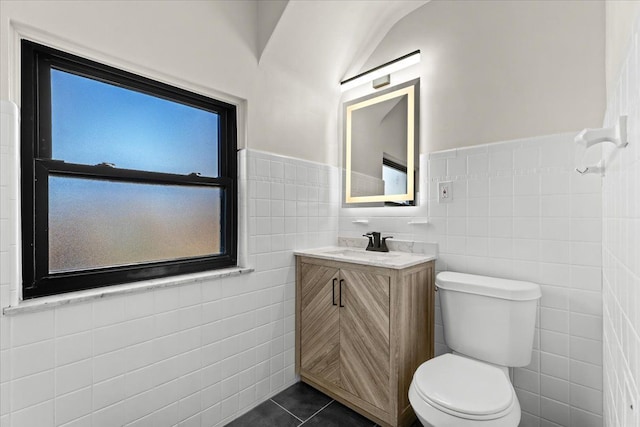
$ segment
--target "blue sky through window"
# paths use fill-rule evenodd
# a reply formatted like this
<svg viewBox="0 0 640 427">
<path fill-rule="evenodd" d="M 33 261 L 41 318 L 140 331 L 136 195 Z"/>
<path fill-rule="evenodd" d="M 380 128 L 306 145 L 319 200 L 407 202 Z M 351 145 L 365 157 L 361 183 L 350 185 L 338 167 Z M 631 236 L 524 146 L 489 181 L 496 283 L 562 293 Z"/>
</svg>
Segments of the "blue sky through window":
<svg viewBox="0 0 640 427">
<path fill-rule="evenodd" d="M 93 165 L 105 162 L 113 163 L 119 168 L 182 174 L 198 172 L 205 176 L 218 177 L 218 139 L 219 115 L 211 112 L 94 80 L 51 68 L 52 158 L 67 162 Z"/>
</svg>

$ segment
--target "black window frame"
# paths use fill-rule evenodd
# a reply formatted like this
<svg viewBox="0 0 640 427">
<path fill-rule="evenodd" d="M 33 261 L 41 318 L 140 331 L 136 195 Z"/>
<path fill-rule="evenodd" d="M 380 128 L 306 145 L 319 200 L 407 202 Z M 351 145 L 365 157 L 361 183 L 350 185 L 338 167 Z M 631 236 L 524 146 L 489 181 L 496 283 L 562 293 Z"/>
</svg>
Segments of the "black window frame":
<svg viewBox="0 0 640 427">
<path fill-rule="evenodd" d="M 158 278 L 237 266 L 238 221 L 237 216 L 237 114 L 235 105 L 201 95 L 30 41 L 21 40 L 21 154 L 22 290 L 24 299 Z M 49 273 L 48 216 L 48 177 L 53 174 L 57 176 L 90 178 L 118 182 L 212 187 L 221 189 L 221 254 L 164 261 L 60 273 Z M 185 175 L 116 168 L 105 165 L 88 165 L 68 163 L 51 158 L 51 86 L 50 71 L 52 67 L 68 72 L 219 114 L 220 119 L 219 128 L 218 177 L 203 177 L 196 173 Z"/>
</svg>

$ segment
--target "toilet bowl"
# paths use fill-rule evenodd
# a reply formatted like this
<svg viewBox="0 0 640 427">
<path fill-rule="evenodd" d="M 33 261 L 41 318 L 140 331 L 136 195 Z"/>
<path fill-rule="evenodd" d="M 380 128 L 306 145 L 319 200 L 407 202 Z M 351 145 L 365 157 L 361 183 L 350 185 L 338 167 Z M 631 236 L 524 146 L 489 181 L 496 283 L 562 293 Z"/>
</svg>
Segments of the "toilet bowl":
<svg viewBox="0 0 640 427">
<path fill-rule="evenodd" d="M 426 427 L 517 427 L 521 417 L 521 408 L 508 374 L 508 367 L 529 365 L 535 327 L 537 302 L 541 295 L 539 284 L 449 272 L 441 272 L 436 279 L 443 318 L 443 324 L 445 343 L 455 352 L 438 356 L 420 365 L 414 374 L 409 391 L 409 400 L 420 422 Z"/>
<path fill-rule="evenodd" d="M 520 420 L 520 407 L 507 373 L 505 369 L 456 354 L 445 354 L 422 364 L 415 373 L 409 391 L 409 399 L 416 415 L 425 427 L 470 427 L 475 426 L 494 427 L 516 427 Z"/>
</svg>

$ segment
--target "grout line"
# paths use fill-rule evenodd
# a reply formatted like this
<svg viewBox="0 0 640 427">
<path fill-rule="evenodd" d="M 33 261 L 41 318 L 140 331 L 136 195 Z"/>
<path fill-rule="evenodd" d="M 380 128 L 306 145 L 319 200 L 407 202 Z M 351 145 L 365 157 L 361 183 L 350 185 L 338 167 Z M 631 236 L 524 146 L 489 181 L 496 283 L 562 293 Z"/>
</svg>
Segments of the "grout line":
<svg viewBox="0 0 640 427">
<path fill-rule="evenodd" d="M 295 418 L 303 423 L 304 423 L 304 421 L 289 411 L 284 407 L 276 402 L 272 399 L 268 399 L 270 400 L 275 404 L 286 412 L 293 416 Z"/>
<path fill-rule="evenodd" d="M 334 402 L 333 398 L 332 400 L 320 409 L 310 416 L 307 420 L 303 421 L 300 425 L 301 426 L 311 419 Z"/>
</svg>

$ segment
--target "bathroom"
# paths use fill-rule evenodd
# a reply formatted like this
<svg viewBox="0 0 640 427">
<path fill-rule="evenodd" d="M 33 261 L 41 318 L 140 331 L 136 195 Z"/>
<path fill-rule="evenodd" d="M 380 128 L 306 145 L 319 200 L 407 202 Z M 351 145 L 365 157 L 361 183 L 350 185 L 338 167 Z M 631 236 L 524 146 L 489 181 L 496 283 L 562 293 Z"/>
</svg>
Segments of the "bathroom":
<svg viewBox="0 0 640 427">
<path fill-rule="evenodd" d="M 640 426 L 640 202 L 640 150 L 640 3 L 635 1 L 246 1 L 97 1 L 0 1 L 0 99 L 20 104 L 20 39 L 24 38 L 233 104 L 237 107 L 238 189 L 238 273 L 230 276 L 160 281 L 158 285 L 134 285 L 119 294 L 64 300 L 20 300 L 21 257 L 18 147 L 3 125 L 0 158 L 0 426 L 224 426 L 298 381 L 295 369 L 295 251 L 338 244 L 338 237 L 355 238 L 374 230 L 424 249 L 437 247 L 436 269 L 538 282 L 542 291 L 530 365 L 512 370 L 512 381 L 522 410 L 520 426 Z M 421 62 L 391 75 L 391 86 L 420 78 L 418 206 L 346 207 L 342 204 L 343 103 L 374 92 L 370 84 L 341 93 L 340 81 L 419 49 Z M 604 175 L 574 171 L 597 164 L 600 159 L 581 159 L 573 138 L 584 128 L 614 127 L 620 116 L 628 116 L 628 146 L 618 151 L 603 143 Z M 448 352 L 436 308 L 435 354 Z M 438 203 L 439 182 L 451 182 L 452 201 Z"/>
</svg>

